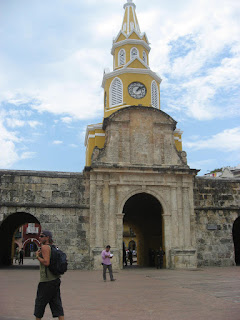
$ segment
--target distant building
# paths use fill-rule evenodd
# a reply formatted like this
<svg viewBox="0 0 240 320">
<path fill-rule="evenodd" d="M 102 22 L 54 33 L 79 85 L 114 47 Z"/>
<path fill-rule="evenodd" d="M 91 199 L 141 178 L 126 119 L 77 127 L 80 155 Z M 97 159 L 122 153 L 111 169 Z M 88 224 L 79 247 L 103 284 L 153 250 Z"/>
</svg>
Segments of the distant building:
<svg viewBox="0 0 240 320">
<path fill-rule="evenodd" d="M 36 252 L 37 251 L 39 246 L 40 246 L 39 237 L 41 231 L 41 227 L 39 224 L 35 223 L 28 223 L 18 228 L 14 235 L 15 241 L 14 240 L 15 246 L 15 251 L 17 247 L 22 248 L 24 249 L 25 257 L 33 257 L 35 251 Z"/>
<path fill-rule="evenodd" d="M 238 166 L 234 167 L 224 167 L 220 169 L 217 169 L 217 170 L 210 173 L 205 174 L 205 176 L 209 177 L 218 178 L 218 177 L 223 178 L 240 178 L 240 163 Z"/>
</svg>

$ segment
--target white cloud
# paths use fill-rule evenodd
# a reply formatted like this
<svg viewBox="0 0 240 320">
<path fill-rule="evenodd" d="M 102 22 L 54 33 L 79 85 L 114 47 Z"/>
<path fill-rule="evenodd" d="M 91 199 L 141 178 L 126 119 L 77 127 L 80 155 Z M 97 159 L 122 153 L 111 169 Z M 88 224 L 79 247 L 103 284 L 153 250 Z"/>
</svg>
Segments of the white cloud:
<svg viewBox="0 0 240 320">
<path fill-rule="evenodd" d="M 24 121 L 17 119 L 11 118 L 7 118 L 6 120 L 8 127 L 13 128 L 19 127 L 23 127 L 25 125 L 25 121 Z"/>
<path fill-rule="evenodd" d="M 27 125 L 28 125 L 32 128 L 34 128 L 42 124 L 39 121 L 33 120 L 26 121 L 14 118 L 6 118 L 6 122 L 8 127 L 11 128 L 23 127 Z"/>
<path fill-rule="evenodd" d="M 70 117 L 62 117 L 61 119 L 63 123 L 69 124 L 74 120 Z"/>
<path fill-rule="evenodd" d="M 52 144 L 59 145 L 63 143 L 63 141 L 57 140 L 56 140 L 52 142 L 54 143 Z"/>
<path fill-rule="evenodd" d="M 21 161 L 22 160 L 35 158 L 34 157 L 36 156 L 36 152 L 23 152 L 20 156 Z"/>
<path fill-rule="evenodd" d="M 187 148 L 190 148 L 194 150 L 211 149 L 219 150 L 222 152 L 227 152 L 238 151 L 240 154 L 240 127 L 236 127 L 231 129 L 227 129 L 217 134 L 207 138 L 195 140 L 194 142 L 189 142 L 185 141 L 184 144 Z"/>
<path fill-rule="evenodd" d="M 40 126 L 43 124 L 41 122 L 34 120 L 29 120 L 31 121 L 27 121 L 28 125 L 33 128 L 38 127 L 36 126 Z"/>
<path fill-rule="evenodd" d="M 238 17 L 240 12 L 239 3 L 233 0 L 218 0 L 193 2 L 189 0 L 180 3 L 171 0 L 166 3 L 161 1 L 154 1 L 150 4 L 140 0 L 136 4 L 141 30 L 146 32 L 152 43 L 152 51 L 150 57 L 151 66 L 154 71 L 159 72 L 164 80 L 162 87 L 167 94 L 166 101 L 170 110 L 181 110 L 191 117 L 201 120 L 210 119 L 238 113 L 237 98 L 230 112 L 215 112 L 219 110 L 224 111 L 215 100 L 220 89 L 229 90 L 239 85 L 240 74 L 239 65 L 239 32 L 240 26 Z M 17 105 L 30 102 L 36 110 L 49 112 L 84 119 L 90 118 L 102 115 L 103 109 L 101 82 L 103 67 L 112 65 L 112 58 L 110 54 L 111 39 L 116 36 L 121 26 L 123 14 L 122 6 L 109 0 L 102 1 L 92 0 L 85 3 L 71 0 L 67 2 L 66 17 L 68 23 L 66 32 L 61 34 L 65 46 L 60 46 L 59 38 L 51 38 L 56 34 L 48 34 L 51 30 L 45 27 L 40 36 L 49 35 L 49 44 L 46 36 L 42 45 L 39 41 L 39 30 L 23 24 L 24 34 L 29 35 L 22 39 L 22 47 L 17 49 L 24 51 L 24 44 L 30 45 L 29 34 L 31 39 L 31 47 L 45 53 L 34 60 L 32 55 L 26 56 L 24 62 L 17 59 L 19 55 L 12 59 L 7 55 L 0 57 L 2 72 L 0 78 L 1 89 L 0 100 L 10 102 Z M 189 52 L 184 55 L 171 59 L 170 55 L 173 42 L 190 35 L 193 45 L 184 42 Z M 87 26 L 80 22 L 85 19 L 86 7 L 90 10 L 94 18 Z M 55 16 L 57 28 L 61 28 L 57 23 L 64 9 L 60 4 Z M 222 52 L 228 48 L 232 54 L 228 57 L 221 57 Z M 41 21 L 44 10 L 40 11 L 37 27 L 42 26 Z M 72 9 L 73 7 L 79 16 L 77 21 Z M 32 8 L 33 19 L 36 11 Z M 173 92 L 176 96 L 171 100 Z M 102 12 L 101 16 L 95 13 Z"/>
<path fill-rule="evenodd" d="M 15 143 L 19 141 L 19 139 L 16 135 L 16 133 L 7 131 L 6 129 L 0 121 L 0 144 L 1 148 L 0 157 L 0 167 L 5 168 L 10 168 L 15 162 L 19 160 L 19 158 L 18 154 L 16 150 Z"/>
</svg>

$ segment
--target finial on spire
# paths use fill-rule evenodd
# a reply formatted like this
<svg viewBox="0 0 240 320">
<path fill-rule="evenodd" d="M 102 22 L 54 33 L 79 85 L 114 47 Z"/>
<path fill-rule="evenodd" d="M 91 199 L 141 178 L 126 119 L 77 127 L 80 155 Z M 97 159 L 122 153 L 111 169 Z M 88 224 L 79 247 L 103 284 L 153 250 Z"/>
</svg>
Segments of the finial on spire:
<svg viewBox="0 0 240 320">
<path fill-rule="evenodd" d="M 127 2 L 128 3 L 124 4 L 124 9 L 128 6 L 133 6 L 135 10 L 136 6 L 133 2 L 133 0 L 127 0 Z"/>
<path fill-rule="evenodd" d="M 133 0 L 127 0 L 127 3 L 124 4 L 124 10 L 125 10 L 123 22 L 122 27 L 122 32 L 125 32 L 123 33 L 128 34 L 134 30 L 140 33 L 140 29 L 137 18 L 135 10 L 136 9 L 136 5 L 133 2 Z"/>
</svg>

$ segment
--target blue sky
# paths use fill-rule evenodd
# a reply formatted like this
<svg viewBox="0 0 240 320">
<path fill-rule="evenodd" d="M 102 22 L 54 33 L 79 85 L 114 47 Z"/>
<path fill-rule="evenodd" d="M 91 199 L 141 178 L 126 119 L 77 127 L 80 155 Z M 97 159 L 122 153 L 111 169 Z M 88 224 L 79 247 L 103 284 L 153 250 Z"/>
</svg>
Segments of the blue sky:
<svg viewBox="0 0 240 320">
<path fill-rule="evenodd" d="M 0 1 L 0 60 L 0 169 L 71 171 L 78 172 L 84 168 L 85 160 L 85 150 L 84 143 L 85 131 L 88 124 L 101 122 L 103 115 L 103 91 L 101 84 L 104 67 L 112 68 L 112 57 L 110 53 L 112 41 L 121 28 L 124 0 L 87 0 L 43 0 L 39 1 L 22 0 Z M 151 69 L 159 74 L 163 80 L 161 86 L 161 109 L 178 121 L 178 126 L 183 132 L 183 149 L 188 153 L 188 162 L 191 168 L 202 169 L 200 175 L 212 169 L 224 166 L 237 166 L 240 162 L 240 3 L 236 0 L 202 0 L 196 1 L 184 0 L 154 0 L 150 1 L 136 0 L 138 21 L 142 32 L 146 32 L 151 43 L 150 64 Z"/>
</svg>

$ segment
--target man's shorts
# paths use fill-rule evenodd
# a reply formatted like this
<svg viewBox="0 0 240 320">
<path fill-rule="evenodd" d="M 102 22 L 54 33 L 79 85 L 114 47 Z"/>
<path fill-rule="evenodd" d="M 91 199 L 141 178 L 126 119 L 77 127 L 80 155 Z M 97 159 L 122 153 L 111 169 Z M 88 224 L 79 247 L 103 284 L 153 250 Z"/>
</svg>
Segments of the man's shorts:
<svg viewBox="0 0 240 320">
<path fill-rule="evenodd" d="M 61 298 L 60 292 L 60 288 L 61 280 L 59 279 L 54 279 L 56 280 L 45 282 L 40 282 L 38 286 L 37 295 L 35 302 L 35 308 L 34 313 L 35 317 L 40 318 L 42 318 L 44 314 L 46 306 L 49 303 L 52 314 L 53 317 L 57 317 L 62 316 L 64 315 Z"/>
</svg>

